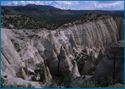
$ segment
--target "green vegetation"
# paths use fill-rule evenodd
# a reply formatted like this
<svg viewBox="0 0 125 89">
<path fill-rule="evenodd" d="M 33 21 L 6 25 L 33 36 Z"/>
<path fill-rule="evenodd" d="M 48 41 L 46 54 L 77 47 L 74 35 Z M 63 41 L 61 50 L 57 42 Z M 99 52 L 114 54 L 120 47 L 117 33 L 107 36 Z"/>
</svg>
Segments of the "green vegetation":
<svg viewBox="0 0 125 89">
<path fill-rule="evenodd" d="M 87 14 L 82 15 L 84 14 L 80 14 L 76 15 L 78 14 L 74 15 L 76 14 L 67 15 L 63 15 L 49 16 L 44 16 L 44 15 L 40 17 L 38 17 L 36 18 L 24 15 L 3 15 L 2 19 L 3 27 L 12 28 L 10 25 L 14 26 L 13 27 L 13 28 L 20 29 L 36 29 L 47 28 L 49 30 L 53 30 L 63 25 L 64 24 L 74 22 L 77 24 L 77 23 L 82 22 L 86 22 L 90 21 L 97 20 L 97 16 L 99 18 L 101 18 L 102 15 L 98 15 L 89 13 L 85 13 Z M 102 19 L 106 17 L 105 15 L 103 18 L 102 16 Z M 78 22 L 77 21 L 78 19 Z"/>
<path fill-rule="evenodd" d="M 14 28 L 20 29 L 24 28 L 31 29 L 36 29 L 44 27 L 44 23 L 40 23 L 39 21 L 35 21 L 35 20 L 29 17 L 21 15 L 17 16 L 19 15 L 8 15 L 6 16 L 7 15 L 3 16 L 2 23 L 3 21 L 3 27 L 9 27 L 10 25 L 10 24 L 14 26 Z"/>
<path fill-rule="evenodd" d="M 48 81 L 44 84 L 44 88 L 64 88 L 66 87 L 62 84 L 59 84 L 57 80 L 56 81 L 54 80 L 50 80 L 52 81 Z"/>
<path fill-rule="evenodd" d="M 75 79 L 71 82 L 70 86 L 73 88 L 95 88 L 96 86 L 96 82 L 92 79 L 90 78 L 86 79 L 81 77 L 76 79 Z"/>
<path fill-rule="evenodd" d="M 88 79 L 89 80 L 84 80 L 82 87 L 87 88 L 93 88 L 97 85 L 95 85 L 95 81 Z"/>
<path fill-rule="evenodd" d="M 111 85 L 106 88 L 124 88 L 124 85 L 119 83 L 116 84 L 112 85 Z"/>
<path fill-rule="evenodd" d="M 25 28 L 28 29 L 36 29 L 45 28 L 50 29 L 52 30 L 57 28 L 65 23 L 68 23 L 73 21 L 77 18 L 79 17 L 73 16 L 67 16 L 55 17 L 51 17 L 41 18 L 38 20 L 31 17 L 30 17 L 23 15 L 4 15 L 2 20 L 3 24 L 3 27 L 8 27 L 9 29 L 10 25 L 10 24 L 14 26 L 14 28 L 21 29 Z"/>
<path fill-rule="evenodd" d="M 103 18 L 102 16 L 103 14 L 105 18 L 105 15 L 120 16 L 122 17 L 123 15 L 123 11 L 110 12 L 108 11 L 102 11 L 80 10 L 64 10 L 56 8 L 52 6 L 36 5 L 28 5 L 24 6 L 2 6 L 2 24 L 3 27 L 12 28 L 11 26 L 13 26 L 13 28 L 20 29 L 36 29 L 47 28 L 49 30 L 53 30 L 63 25 L 64 24 L 70 23 L 75 21 L 79 23 L 78 21 L 81 20 L 82 22 L 86 22 L 90 21 L 97 20 L 97 18 Z"/>
</svg>

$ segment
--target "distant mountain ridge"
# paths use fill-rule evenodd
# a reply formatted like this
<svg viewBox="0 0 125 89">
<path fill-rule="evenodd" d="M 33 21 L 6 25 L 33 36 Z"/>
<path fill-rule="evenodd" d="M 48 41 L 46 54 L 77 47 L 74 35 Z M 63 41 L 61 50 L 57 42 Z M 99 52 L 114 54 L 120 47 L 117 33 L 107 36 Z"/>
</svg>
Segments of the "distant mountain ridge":
<svg viewBox="0 0 125 89">
<path fill-rule="evenodd" d="M 123 11 L 105 11 L 95 10 L 97 11 L 93 10 L 66 10 L 57 8 L 52 6 L 46 5 L 41 5 L 29 4 L 25 6 L 2 6 L 3 22 L 3 26 L 8 26 L 8 24 L 15 24 L 13 25 L 17 28 L 25 28 L 29 29 L 40 28 L 44 28 L 53 29 L 57 28 L 62 25 L 66 23 L 69 23 L 74 21 L 79 20 L 85 15 L 89 13 L 94 14 L 108 15 L 113 16 L 118 16 L 122 17 L 124 16 Z M 31 24 L 33 26 L 29 26 L 30 24 L 26 23 L 25 25 L 23 22 L 28 22 L 26 21 L 31 22 L 32 22 Z M 13 21 L 11 20 L 12 18 L 13 20 Z"/>
</svg>

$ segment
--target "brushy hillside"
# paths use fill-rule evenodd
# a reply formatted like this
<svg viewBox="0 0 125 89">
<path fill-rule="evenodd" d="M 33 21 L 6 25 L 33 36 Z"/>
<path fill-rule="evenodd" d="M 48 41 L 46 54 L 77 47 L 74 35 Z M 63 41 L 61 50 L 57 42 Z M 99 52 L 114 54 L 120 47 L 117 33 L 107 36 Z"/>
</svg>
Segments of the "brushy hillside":
<svg viewBox="0 0 125 89">
<path fill-rule="evenodd" d="M 84 20 L 85 18 L 85 21 L 89 18 L 90 14 L 98 14 L 98 16 L 101 15 L 105 15 L 118 16 L 123 17 L 123 11 L 99 11 L 83 10 L 85 11 L 81 10 L 65 10 L 53 7 L 54 6 L 42 5 L 38 5 L 28 4 L 30 5 L 22 6 L 2 6 L 2 16 L 3 14 L 2 21 L 3 22 L 2 26 L 5 27 L 9 28 L 11 24 L 12 26 L 13 24 L 14 28 L 21 29 L 25 28 L 28 29 L 35 29 L 46 28 L 50 30 L 56 29 L 57 28 L 64 24 L 69 23 L 74 21 L 79 20 L 82 18 Z M 89 16 L 88 17 L 88 18 L 85 17 Z"/>
</svg>

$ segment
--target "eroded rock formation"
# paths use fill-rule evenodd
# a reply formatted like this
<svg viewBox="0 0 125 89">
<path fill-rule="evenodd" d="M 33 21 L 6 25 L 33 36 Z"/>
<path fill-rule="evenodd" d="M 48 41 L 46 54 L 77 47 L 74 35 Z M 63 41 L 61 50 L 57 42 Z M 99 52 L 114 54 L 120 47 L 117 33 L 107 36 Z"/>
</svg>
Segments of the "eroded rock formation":
<svg viewBox="0 0 125 89">
<path fill-rule="evenodd" d="M 123 41 L 123 35 L 120 34 L 123 32 L 123 28 L 120 28 L 118 23 L 120 22 L 123 23 L 123 20 L 117 18 L 117 22 L 114 18 L 111 17 L 103 20 L 96 20 L 98 21 L 84 23 L 68 25 L 67 27 L 62 26 L 57 29 L 53 31 L 48 30 L 44 29 L 36 31 L 23 29 L 19 30 L 15 29 L 7 29 L 3 28 L 2 31 L 2 77 L 6 76 L 6 84 L 11 85 L 11 84 L 15 84 L 15 82 L 20 81 L 17 85 L 27 87 L 30 81 L 30 87 L 40 87 L 40 83 L 42 87 L 45 82 L 54 79 L 60 79 L 63 81 L 72 81 L 73 79 L 81 77 L 83 75 L 87 75 L 94 74 L 96 65 L 98 64 L 97 61 L 100 50 L 104 52 L 106 47 L 112 43 L 117 42 L 122 39 Z M 27 85 L 24 85 L 20 82 L 22 82 L 26 84 Z M 13 82 L 11 79 L 14 78 Z M 110 63 L 110 59 L 109 62 L 107 63 Z M 41 84 L 42 81 L 43 84 Z"/>
</svg>

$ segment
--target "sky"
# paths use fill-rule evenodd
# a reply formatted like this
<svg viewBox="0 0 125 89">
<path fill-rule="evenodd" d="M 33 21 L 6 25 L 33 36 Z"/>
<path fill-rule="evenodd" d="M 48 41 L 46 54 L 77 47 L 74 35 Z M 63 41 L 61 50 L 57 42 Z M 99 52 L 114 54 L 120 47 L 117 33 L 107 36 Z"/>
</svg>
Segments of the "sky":
<svg viewBox="0 0 125 89">
<path fill-rule="evenodd" d="M 124 1 L 1 1 L 1 4 L 4 5 L 12 6 L 25 5 L 29 4 L 44 5 L 50 5 L 61 9 L 65 9 L 78 10 L 124 10 Z"/>
</svg>

